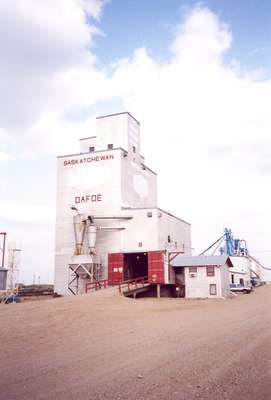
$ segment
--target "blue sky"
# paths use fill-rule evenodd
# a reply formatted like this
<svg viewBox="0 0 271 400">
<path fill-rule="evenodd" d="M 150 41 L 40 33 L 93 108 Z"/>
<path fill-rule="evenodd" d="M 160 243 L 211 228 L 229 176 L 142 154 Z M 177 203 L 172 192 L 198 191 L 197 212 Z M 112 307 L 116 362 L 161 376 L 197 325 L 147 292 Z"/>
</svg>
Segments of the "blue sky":
<svg viewBox="0 0 271 400">
<path fill-rule="evenodd" d="M 148 165 L 158 173 L 158 200 L 161 207 L 192 223 L 193 246 L 199 251 L 220 236 L 225 226 L 231 227 L 236 236 L 246 237 L 250 247 L 265 265 L 271 265 L 271 219 L 270 206 L 271 168 L 270 109 L 271 87 L 271 1 L 210 0 L 204 2 L 173 0 L 161 1 L 41 0 L 18 1 L 2 0 L 0 6 L 0 42 L 2 55 L 0 63 L 0 229 L 8 232 L 11 241 L 16 241 L 22 245 L 22 280 L 31 281 L 34 270 L 44 281 L 53 279 L 56 166 L 56 155 L 78 152 L 78 138 L 95 135 L 95 116 L 129 110 L 141 123 L 142 152 Z M 165 188 L 172 187 L 170 196 Z"/>
<path fill-rule="evenodd" d="M 146 46 L 154 57 L 159 60 L 169 58 L 169 47 L 175 27 L 190 8 L 201 3 L 217 14 L 225 23 L 229 25 L 234 34 L 234 42 L 226 58 L 240 60 L 245 63 L 248 68 L 266 68 L 270 75 L 271 59 L 271 25 L 270 21 L 271 13 L 271 0 L 211 0 L 202 2 L 174 0 L 164 1 L 150 0 L 144 1 L 136 0 L 118 1 L 107 3 L 103 11 L 100 26 L 105 35 L 96 38 L 95 52 L 101 65 L 107 66 L 113 60 L 129 56 L 135 48 Z"/>
</svg>

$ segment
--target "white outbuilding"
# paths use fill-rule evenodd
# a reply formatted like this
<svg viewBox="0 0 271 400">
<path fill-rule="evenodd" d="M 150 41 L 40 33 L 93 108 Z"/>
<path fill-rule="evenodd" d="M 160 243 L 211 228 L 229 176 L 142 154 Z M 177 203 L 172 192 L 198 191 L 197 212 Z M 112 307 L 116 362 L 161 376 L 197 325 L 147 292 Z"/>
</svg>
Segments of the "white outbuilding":
<svg viewBox="0 0 271 400">
<path fill-rule="evenodd" d="M 225 298 L 230 294 L 229 279 L 229 268 L 233 267 L 230 257 L 228 255 L 216 256 L 186 256 L 178 255 L 172 260 L 171 265 L 175 273 L 176 282 L 180 297 L 191 298 Z"/>
</svg>

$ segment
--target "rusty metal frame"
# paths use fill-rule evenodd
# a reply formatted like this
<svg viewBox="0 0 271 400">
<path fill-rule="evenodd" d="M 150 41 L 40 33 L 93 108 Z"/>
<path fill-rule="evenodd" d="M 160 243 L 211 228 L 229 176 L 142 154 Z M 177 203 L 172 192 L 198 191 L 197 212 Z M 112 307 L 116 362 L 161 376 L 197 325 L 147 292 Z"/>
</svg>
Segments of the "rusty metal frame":
<svg viewBox="0 0 271 400">
<path fill-rule="evenodd" d="M 99 281 L 98 276 L 96 278 L 94 272 L 94 266 L 96 265 L 100 265 L 94 263 L 91 268 L 91 272 L 87 270 L 83 264 L 77 264 L 75 268 L 74 268 L 70 265 L 69 264 L 69 268 L 72 272 L 70 276 L 70 279 L 68 283 L 68 290 L 74 295 L 78 295 L 79 285 L 79 280 L 80 276 L 77 271 L 79 267 L 80 268 L 81 267 L 92 281 L 93 282 L 97 282 Z M 71 285 L 75 282 L 76 281 L 75 287 L 74 285 Z"/>
</svg>

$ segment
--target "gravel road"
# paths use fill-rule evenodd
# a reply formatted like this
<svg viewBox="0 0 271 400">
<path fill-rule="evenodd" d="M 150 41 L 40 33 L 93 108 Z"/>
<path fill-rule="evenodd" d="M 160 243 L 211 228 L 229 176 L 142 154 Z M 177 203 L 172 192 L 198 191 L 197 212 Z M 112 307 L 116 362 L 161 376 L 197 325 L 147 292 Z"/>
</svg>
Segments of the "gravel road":
<svg viewBox="0 0 271 400">
<path fill-rule="evenodd" d="M 0 305 L 0 400 L 54 400 L 116 399 L 143 400 L 166 399 L 173 400 L 196 399 L 271 400 L 271 286 L 262 286 L 249 295 L 243 295 L 227 300 L 141 299 L 135 300 L 112 294 L 111 289 L 104 298 L 101 291 L 98 295 L 89 295 L 7 305 Z"/>
</svg>

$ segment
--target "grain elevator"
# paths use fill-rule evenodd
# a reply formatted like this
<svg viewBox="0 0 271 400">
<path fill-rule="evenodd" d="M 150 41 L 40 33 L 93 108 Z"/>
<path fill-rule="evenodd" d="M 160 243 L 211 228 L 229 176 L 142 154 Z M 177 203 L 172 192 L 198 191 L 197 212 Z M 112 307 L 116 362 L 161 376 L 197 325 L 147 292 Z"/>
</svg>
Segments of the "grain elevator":
<svg viewBox="0 0 271 400">
<path fill-rule="evenodd" d="M 80 153 L 58 156 L 56 233 L 55 254 L 55 291 L 61 295 L 85 293 L 86 284 L 92 281 L 108 280 L 110 285 L 128 279 L 146 276 L 154 284 L 166 285 L 175 282 L 174 273 L 169 266 L 168 259 L 171 253 L 191 255 L 191 241 L 190 224 L 158 208 L 157 203 L 157 176 L 146 164 L 140 153 L 140 124 L 129 112 L 100 116 L 96 120 L 96 135 L 80 139 Z"/>
</svg>

